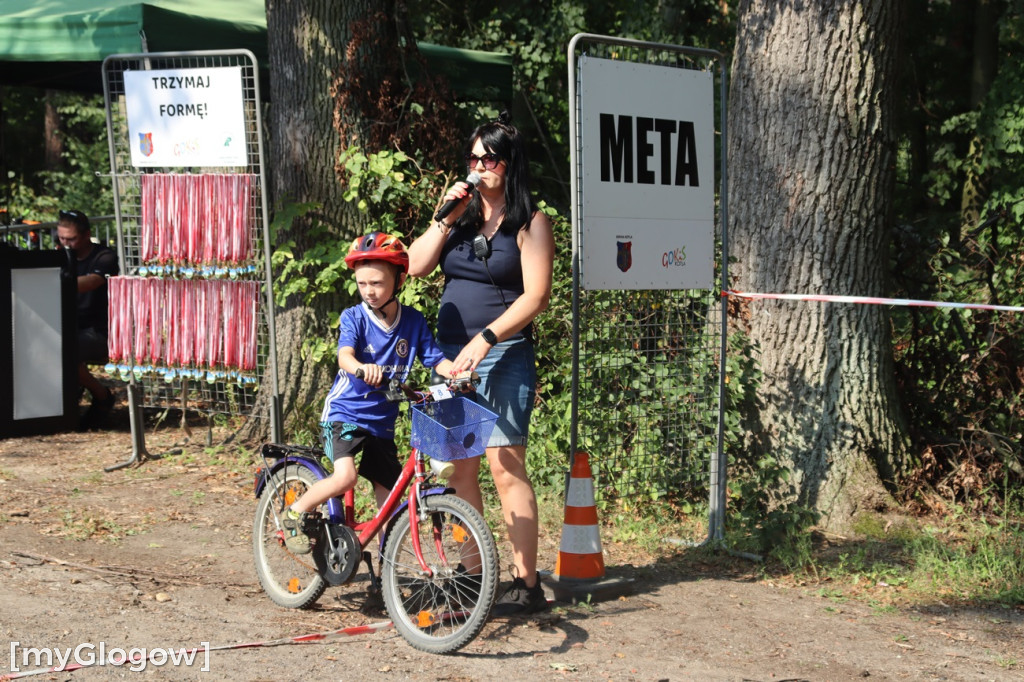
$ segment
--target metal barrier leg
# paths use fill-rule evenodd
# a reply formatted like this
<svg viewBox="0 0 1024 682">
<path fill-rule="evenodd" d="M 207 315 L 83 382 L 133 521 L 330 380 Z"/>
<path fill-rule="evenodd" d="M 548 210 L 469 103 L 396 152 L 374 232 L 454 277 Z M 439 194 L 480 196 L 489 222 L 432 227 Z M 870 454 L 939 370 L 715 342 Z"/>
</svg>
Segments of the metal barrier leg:
<svg viewBox="0 0 1024 682">
<path fill-rule="evenodd" d="M 150 454 L 146 451 L 140 387 L 132 380 L 127 387 L 128 404 L 132 441 L 132 455 L 129 460 L 103 469 L 108 472 L 116 470 L 142 462 Z"/>
</svg>

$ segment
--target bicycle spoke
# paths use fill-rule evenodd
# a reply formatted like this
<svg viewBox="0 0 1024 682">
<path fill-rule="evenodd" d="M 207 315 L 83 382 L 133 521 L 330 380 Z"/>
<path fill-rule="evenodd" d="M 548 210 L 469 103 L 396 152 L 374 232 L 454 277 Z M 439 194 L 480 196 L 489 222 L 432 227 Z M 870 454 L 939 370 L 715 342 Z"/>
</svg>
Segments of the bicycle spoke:
<svg viewBox="0 0 1024 682">
<path fill-rule="evenodd" d="M 384 553 L 385 601 L 396 627 L 413 646 L 425 651 L 445 653 L 461 648 L 477 634 L 485 622 L 493 602 L 496 587 L 497 559 L 492 536 L 483 519 L 468 503 L 450 494 L 428 498 L 424 501 L 425 521 L 410 524 L 408 513 L 401 518 L 388 538 Z M 423 571 L 416 555 L 416 538 L 428 571 Z M 482 568 L 482 573 L 468 574 L 465 567 L 469 563 Z M 481 553 L 480 546 L 489 548 L 485 557 Z"/>
<path fill-rule="evenodd" d="M 314 475 L 303 467 L 289 467 L 273 475 L 268 481 L 259 501 L 253 531 L 253 548 L 258 577 L 265 591 L 276 604 L 291 608 L 306 608 L 312 605 L 322 594 L 326 586 L 310 555 L 296 555 L 288 550 L 284 541 L 284 531 L 280 525 L 280 520 L 286 508 L 316 481 Z"/>
</svg>

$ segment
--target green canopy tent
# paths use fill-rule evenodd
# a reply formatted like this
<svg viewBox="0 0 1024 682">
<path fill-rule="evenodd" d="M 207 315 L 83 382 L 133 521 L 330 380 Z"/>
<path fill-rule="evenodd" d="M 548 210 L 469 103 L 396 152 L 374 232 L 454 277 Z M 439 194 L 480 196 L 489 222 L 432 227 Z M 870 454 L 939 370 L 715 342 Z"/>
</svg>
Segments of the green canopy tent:
<svg viewBox="0 0 1024 682">
<path fill-rule="evenodd" d="M 268 63 L 264 0 L 5 0 L 0 6 L 0 84 L 102 93 L 102 59 L 112 54 L 232 49 L 247 49 L 253 53 L 265 76 Z M 448 78 L 459 99 L 481 101 L 510 101 L 512 97 L 512 68 L 511 55 L 468 50 L 421 43 L 417 44 L 430 69 Z"/>
</svg>

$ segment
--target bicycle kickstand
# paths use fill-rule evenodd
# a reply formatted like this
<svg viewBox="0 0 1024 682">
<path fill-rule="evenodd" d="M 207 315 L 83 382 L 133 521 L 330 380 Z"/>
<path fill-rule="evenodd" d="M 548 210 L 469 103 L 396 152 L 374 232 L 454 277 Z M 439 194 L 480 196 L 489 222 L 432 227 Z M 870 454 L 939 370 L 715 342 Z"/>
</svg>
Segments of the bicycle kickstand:
<svg viewBox="0 0 1024 682">
<path fill-rule="evenodd" d="M 372 556 L 371 552 L 367 550 L 362 552 L 362 558 L 367 567 L 369 578 L 369 583 L 368 592 L 373 595 L 380 595 L 382 591 L 382 584 L 380 576 L 374 570 L 372 562 Z"/>
</svg>

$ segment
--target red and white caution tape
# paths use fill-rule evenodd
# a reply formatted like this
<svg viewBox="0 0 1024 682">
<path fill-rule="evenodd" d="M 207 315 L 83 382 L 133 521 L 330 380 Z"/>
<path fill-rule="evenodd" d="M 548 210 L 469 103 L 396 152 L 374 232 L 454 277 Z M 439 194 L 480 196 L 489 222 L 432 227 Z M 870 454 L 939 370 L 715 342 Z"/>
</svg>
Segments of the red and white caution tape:
<svg viewBox="0 0 1024 682">
<path fill-rule="evenodd" d="M 1017 312 L 1024 312 L 1024 307 L 1016 306 L 935 301 L 857 296 L 823 295 L 754 293 L 723 290 L 722 295 L 751 299 L 768 299 L 866 304 L 940 308 L 972 309 Z"/>
<path fill-rule="evenodd" d="M 295 644 L 304 644 L 318 642 L 342 636 L 354 636 L 368 634 L 393 627 L 391 620 L 365 625 L 348 627 L 330 631 L 264 641 L 201 647 L 186 650 L 182 649 L 177 653 L 181 658 L 193 661 L 196 655 L 203 654 L 208 655 L 210 651 L 218 651 L 268 647 Z M 79 669 L 104 665 L 137 666 L 144 662 L 142 658 L 126 654 L 123 659 L 116 664 L 108 661 L 103 661 L 101 656 L 96 662 L 86 663 L 69 663 L 64 666 L 40 668 L 0 676 L 0 682 L 19 679 L 56 672 L 70 672 Z M 153 654 L 148 658 L 153 660 Z"/>
</svg>

